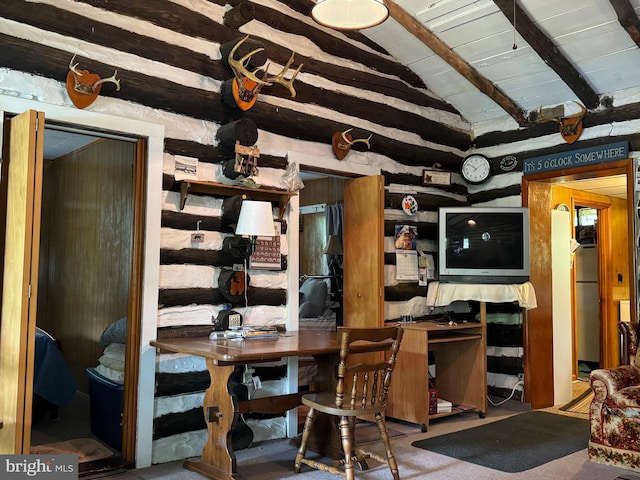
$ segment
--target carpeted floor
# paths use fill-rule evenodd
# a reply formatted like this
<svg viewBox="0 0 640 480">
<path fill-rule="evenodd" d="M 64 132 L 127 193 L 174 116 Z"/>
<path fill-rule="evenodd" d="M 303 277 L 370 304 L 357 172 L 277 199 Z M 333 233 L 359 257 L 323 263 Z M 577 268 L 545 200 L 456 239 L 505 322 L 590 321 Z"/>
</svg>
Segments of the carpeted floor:
<svg viewBox="0 0 640 480">
<path fill-rule="evenodd" d="M 472 413 L 438 419 L 430 423 L 426 432 L 420 430 L 420 426 L 389 422 L 393 428 L 403 431 L 405 435 L 391 439 L 399 466 L 402 480 L 552 480 L 613 480 L 629 476 L 625 470 L 588 461 L 585 447 L 581 450 L 527 471 L 518 473 L 506 473 L 417 448 L 411 445 L 414 441 L 426 438 L 432 438 L 496 421 L 531 410 L 527 404 L 516 401 L 509 401 L 498 407 L 489 405 L 485 418 Z M 297 451 L 287 438 L 260 443 L 237 453 L 238 477 L 250 480 L 334 480 L 338 477 L 327 472 L 316 471 L 306 468 L 299 474 L 293 473 L 293 462 Z M 184 469 L 182 460 L 145 468 L 129 470 L 113 477 L 113 480 L 204 480 L 201 474 Z M 356 471 L 356 478 L 360 480 L 390 480 L 391 476 L 387 466 L 372 461 L 367 472 Z M 378 453 L 384 454 L 383 449 L 378 445 Z"/>
<path fill-rule="evenodd" d="M 357 444 L 367 444 L 373 442 L 380 442 L 380 433 L 377 424 L 373 422 L 361 422 L 356 424 L 355 436 Z M 404 432 L 393 427 L 393 422 L 386 422 L 389 438 L 394 438 L 404 436 Z"/>
<path fill-rule="evenodd" d="M 505 472 L 513 473 L 525 471 L 585 448 L 589 437 L 589 425 L 587 420 L 541 411 L 533 411 L 514 416 L 498 421 L 438 437 L 412 442 L 413 446 L 486 467 Z"/>
</svg>

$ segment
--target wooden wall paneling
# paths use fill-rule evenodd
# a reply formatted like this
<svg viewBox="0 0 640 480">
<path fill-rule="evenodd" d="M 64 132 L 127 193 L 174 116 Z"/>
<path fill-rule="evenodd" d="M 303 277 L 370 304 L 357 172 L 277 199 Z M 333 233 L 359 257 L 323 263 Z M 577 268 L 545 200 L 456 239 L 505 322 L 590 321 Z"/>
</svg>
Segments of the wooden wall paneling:
<svg viewBox="0 0 640 480">
<path fill-rule="evenodd" d="M 327 265 L 324 256 L 323 251 L 326 241 L 326 234 L 325 217 L 324 212 L 320 213 L 304 214 L 302 221 L 303 228 L 299 237 L 299 269 L 300 275 L 323 275 L 327 274 Z"/>
<path fill-rule="evenodd" d="M 305 186 L 300 192 L 300 206 L 307 206 L 309 205 L 343 203 L 343 192 L 345 183 L 348 179 L 335 177 L 322 177 L 311 179 L 304 181 Z"/>
<path fill-rule="evenodd" d="M 42 321 L 56 332 L 56 337 L 61 340 L 62 350 L 81 392 L 87 389 L 86 367 L 95 366 L 104 348 L 97 343 L 103 330 L 111 323 L 127 315 L 131 261 L 132 215 L 132 168 L 136 144 L 114 140 L 105 140 L 54 161 L 51 183 L 51 208 L 48 264 L 49 274 L 44 291 L 47 296 L 47 318 Z"/>
</svg>

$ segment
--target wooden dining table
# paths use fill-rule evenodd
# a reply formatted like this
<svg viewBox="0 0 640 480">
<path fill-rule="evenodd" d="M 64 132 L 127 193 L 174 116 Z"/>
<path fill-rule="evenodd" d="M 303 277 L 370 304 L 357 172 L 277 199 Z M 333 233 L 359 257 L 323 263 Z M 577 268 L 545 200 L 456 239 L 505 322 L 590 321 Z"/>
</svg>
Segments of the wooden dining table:
<svg viewBox="0 0 640 480">
<path fill-rule="evenodd" d="M 247 413 L 282 413 L 301 405 L 301 397 L 306 391 L 244 401 L 239 401 L 232 391 L 230 379 L 236 368 L 249 364 L 274 361 L 293 356 L 313 356 L 318 366 L 318 372 L 313 381 L 312 390 L 317 391 L 335 390 L 335 373 L 339 359 L 340 341 L 336 332 L 307 331 L 289 331 L 281 333 L 278 337 L 238 339 L 211 339 L 207 337 L 175 338 L 159 339 L 149 342 L 161 352 L 181 353 L 204 357 L 212 381 L 204 396 L 203 407 L 208 433 L 208 439 L 204 447 L 200 460 L 185 460 L 184 467 L 212 479 L 226 480 L 239 478 L 236 459 L 231 442 L 231 428 L 240 415 Z M 308 449 L 329 457 L 340 458 L 343 454 L 338 430 L 329 417 L 320 415 L 314 424 L 313 437 L 308 443 Z M 386 349 L 385 344 L 377 345 L 363 345 L 357 348 L 363 353 Z"/>
</svg>

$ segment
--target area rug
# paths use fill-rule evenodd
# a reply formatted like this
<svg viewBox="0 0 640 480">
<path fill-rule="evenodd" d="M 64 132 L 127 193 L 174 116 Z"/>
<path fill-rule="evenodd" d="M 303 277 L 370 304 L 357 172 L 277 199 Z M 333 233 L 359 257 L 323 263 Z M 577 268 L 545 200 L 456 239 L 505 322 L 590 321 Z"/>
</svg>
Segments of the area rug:
<svg viewBox="0 0 640 480">
<path fill-rule="evenodd" d="M 79 463 L 89 462 L 111 457 L 115 454 L 111 450 L 92 438 L 78 438 L 65 441 L 34 446 L 31 447 L 30 452 L 33 454 L 66 454 L 77 455 Z"/>
<path fill-rule="evenodd" d="M 508 418 L 472 428 L 413 442 L 412 446 L 504 472 L 513 473 L 525 471 L 588 447 L 589 423 L 584 419 L 555 414 L 542 411 L 533 411 L 512 416 Z"/>
<path fill-rule="evenodd" d="M 593 391 L 589 388 L 583 392 L 576 398 L 559 409 L 564 411 L 569 412 L 585 414 L 589 414 L 589 410 L 591 402 L 593 398 Z"/>
</svg>

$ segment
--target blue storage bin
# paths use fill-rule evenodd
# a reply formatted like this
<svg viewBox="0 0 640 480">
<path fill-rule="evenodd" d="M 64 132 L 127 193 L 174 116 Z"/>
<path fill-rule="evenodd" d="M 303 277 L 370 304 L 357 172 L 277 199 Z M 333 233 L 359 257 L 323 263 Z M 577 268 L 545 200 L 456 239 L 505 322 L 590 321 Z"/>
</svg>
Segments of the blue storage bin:
<svg viewBox="0 0 640 480">
<path fill-rule="evenodd" d="M 98 373 L 93 367 L 85 369 L 89 379 L 90 411 L 90 422 L 91 432 L 101 440 L 113 448 L 119 451 L 122 449 L 122 423 L 124 396 L 124 385 L 116 383 Z"/>
</svg>

